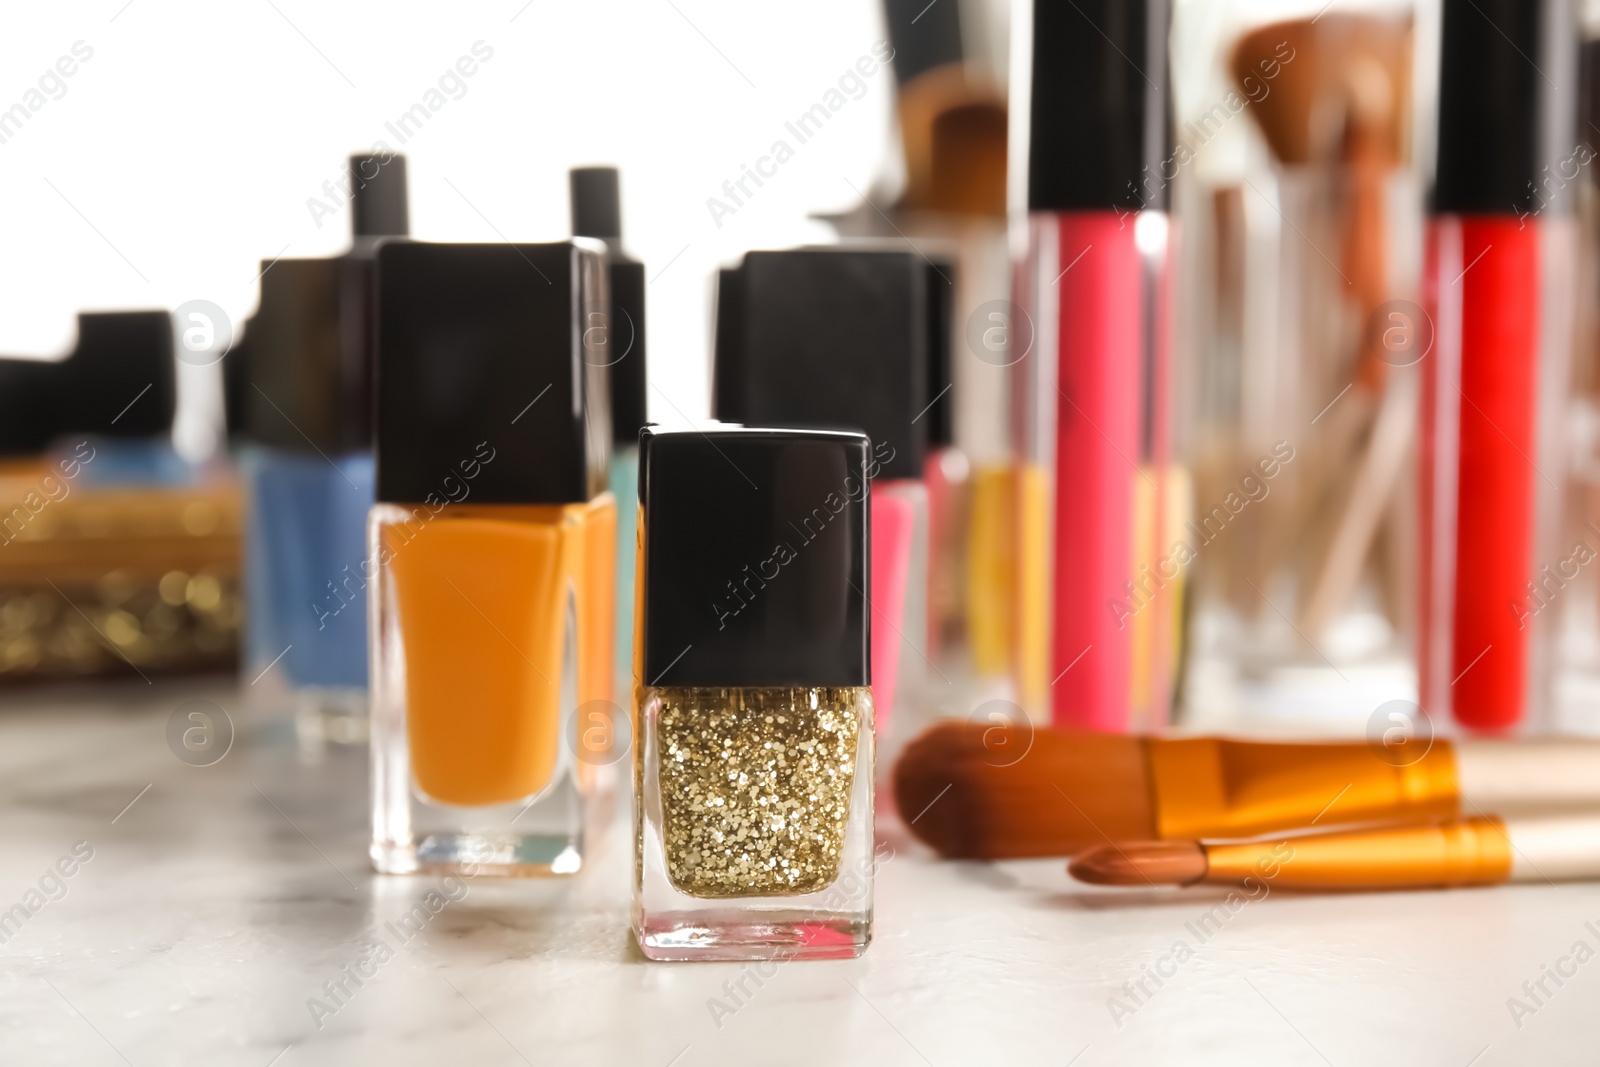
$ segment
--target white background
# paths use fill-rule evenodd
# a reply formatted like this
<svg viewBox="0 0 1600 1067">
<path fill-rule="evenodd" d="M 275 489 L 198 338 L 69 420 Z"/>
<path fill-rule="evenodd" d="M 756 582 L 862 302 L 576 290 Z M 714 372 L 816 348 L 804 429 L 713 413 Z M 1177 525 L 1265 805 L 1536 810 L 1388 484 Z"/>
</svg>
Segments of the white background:
<svg viewBox="0 0 1600 1067">
<path fill-rule="evenodd" d="M 0 201 L 7 205 L 0 244 L 0 354 L 54 356 L 71 349 L 77 310 L 175 306 L 191 299 L 211 299 L 238 323 L 257 303 L 256 278 L 263 258 L 334 255 L 348 245 L 348 210 L 315 223 L 306 203 L 343 170 L 347 155 L 386 140 L 408 156 L 413 236 L 427 240 L 552 240 L 569 233 L 567 169 L 577 164 L 608 163 L 621 167 L 625 243 L 647 266 L 653 415 L 706 414 L 708 329 L 712 271 L 745 250 L 819 239 L 829 232 L 806 215 L 850 208 L 889 165 L 893 71 L 882 68 L 815 138 L 799 146 L 782 125 L 814 104 L 885 32 L 873 0 L 820 0 L 800 6 L 708 0 L 496 0 L 480 3 L 328 3 L 309 0 L 97 0 L 93 3 L 14 5 L 0 33 L 0 111 L 15 103 L 80 39 L 94 54 L 0 151 Z M 494 55 L 403 147 L 385 130 L 481 39 Z M 797 154 L 719 229 L 705 203 L 783 136 Z"/>
</svg>

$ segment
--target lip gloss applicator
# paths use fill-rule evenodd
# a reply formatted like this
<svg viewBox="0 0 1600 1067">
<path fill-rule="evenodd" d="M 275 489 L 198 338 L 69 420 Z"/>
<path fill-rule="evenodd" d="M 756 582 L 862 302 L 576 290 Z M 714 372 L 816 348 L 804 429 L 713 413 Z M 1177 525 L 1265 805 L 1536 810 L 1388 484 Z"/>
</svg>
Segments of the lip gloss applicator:
<svg viewBox="0 0 1600 1067">
<path fill-rule="evenodd" d="M 1028 154 L 1026 250 L 1015 266 L 1015 298 L 1032 321 L 1035 347 L 1017 366 L 1014 418 L 1020 463 L 1018 518 L 1021 599 L 1017 674 L 1024 707 L 1051 710 L 1054 724 L 1120 731 L 1161 726 L 1168 706 L 1175 574 L 1158 574 L 1154 550 L 1168 524 L 1167 346 L 1169 129 L 1167 82 L 1168 5 L 1162 0 L 1076 4 L 1034 3 Z"/>
<path fill-rule="evenodd" d="M 1425 265 L 1425 299 L 1436 337 L 1433 352 L 1423 357 L 1422 429 L 1420 447 L 1421 571 L 1419 671 L 1423 706 L 1472 730 L 1501 731 L 1516 727 L 1539 701 L 1542 653 L 1554 612 L 1532 619 L 1518 609 L 1532 596 L 1539 558 L 1554 559 L 1553 520 L 1558 506 L 1560 414 L 1567 400 L 1575 237 L 1569 202 L 1541 157 L 1573 151 L 1577 34 L 1565 2 L 1447 0 L 1443 11 L 1437 170 Z M 1569 91 L 1556 91 L 1541 69 Z"/>
</svg>

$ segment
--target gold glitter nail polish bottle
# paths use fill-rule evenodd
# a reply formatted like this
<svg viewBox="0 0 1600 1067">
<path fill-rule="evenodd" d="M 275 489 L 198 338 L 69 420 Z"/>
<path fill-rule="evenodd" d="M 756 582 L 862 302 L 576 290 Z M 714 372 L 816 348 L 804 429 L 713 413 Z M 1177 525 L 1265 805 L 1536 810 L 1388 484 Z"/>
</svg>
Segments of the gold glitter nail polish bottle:
<svg viewBox="0 0 1600 1067">
<path fill-rule="evenodd" d="M 866 436 L 850 432 L 754 429 L 714 423 L 696 430 L 645 429 L 640 454 L 635 670 L 639 743 L 635 751 L 635 935 L 647 958 L 724 960 L 855 957 L 871 938 L 873 740 L 870 680 L 869 559 L 869 444 Z"/>
</svg>

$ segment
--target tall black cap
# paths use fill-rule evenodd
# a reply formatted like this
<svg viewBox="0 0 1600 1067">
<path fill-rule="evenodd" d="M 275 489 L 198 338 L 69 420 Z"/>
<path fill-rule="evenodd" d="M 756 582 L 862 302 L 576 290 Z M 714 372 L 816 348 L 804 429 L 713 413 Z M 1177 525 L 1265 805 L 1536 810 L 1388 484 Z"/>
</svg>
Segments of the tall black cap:
<svg viewBox="0 0 1600 1067">
<path fill-rule="evenodd" d="M 647 428 L 642 436 L 640 481 L 643 610 L 641 627 L 643 682 L 655 686 L 775 687 L 862 686 L 870 684 L 868 587 L 869 535 L 868 440 L 855 433 L 754 429 L 713 425 L 701 431 Z"/>
<path fill-rule="evenodd" d="M 115 437 L 150 437 L 170 432 L 177 405 L 175 355 L 171 314 L 163 309 L 125 312 L 82 313 L 78 317 L 78 341 L 74 351 L 61 366 L 62 393 L 58 401 L 62 432 L 90 433 Z"/>
<path fill-rule="evenodd" d="M 1161 178 L 1161 164 L 1171 153 L 1172 139 L 1168 58 L 1169 0 L 1034 0 L 1028 187 L 1029 211 L 1165 210 L 1169 197 L 1168 183 Z"/>
<path fill-rule="evenodd" d="M 0 455 L 24 455 L 41 453 L 63 429 L 63 412 L 58 409 L 62 401 L 62 372 L 60 363 L 37 360 L 0 359 Z"/>
<path fill-rule="evenodd" d="M 244 398 L 247 435 L 253 440 L 291 450 L 332 454 L 371 446 L 371 367 L 364 325 L 371 264 L 345 258 L 279 259 L 262 274 L 260 306 L 249 327 L 247 353 L 251 377 Z"/>
<path fill-rule="evenodd" d="M 626 255 L 619 244 L 621 235 L 618 172 L 615 167 L 574 167 L 569 174 L 572 230 L 575 236 L 600 238 L 606 245 L 612 306 L 609 322 L 611 417 L 614 440 L 619 443 L 634 443 L 647 420 L 646 289 L 644 266 Z"/>
<path fill-rule="evenodd" d="M 848 429 L 866 433 L 872 440 L 885 478 L 921 478 L 928 428 L 922 416 L 929 400 L 929 304 L 927 263 L 916 253 L 896 250 L 821 248 L 747 253 L 741 271 L 743 329 L 728 351 L 717 351 L 715 374 L 730 377 L 717 385 L 718 417 L 757 425 Z"/>
<path fill-rule="evenodd" d="M 1441 33 L 1439 122 L 1433 207 L 1438 213 L 1517 214 L 1549 209 L 1552 194 L 1565 204 L 1565 181 L 1544 182 L 1541 171 L 1554 151 L 1566 155 L 1574 150 L 1573 116 L 1577 100 L 1573 82 L 1577 43 L 1576 26 L 1567 0 L 1445 0 Z M 1568 86 L 1564 93 L 1551 84 Z"/>
<path fill-rule="evenodd" d="M 616 239 L 621 237 L 618 171 L 613 166 L 575 167 L 569 173 L 572 233 L 576 236 Z"/>
<path fill-rule="evenodd" d="M 711 410 L 714 418 L 729 422 L 738 422 L 744 417 L 742 413 L 746 373 L 745 369 L 744 340 L 745 325 L 743 272 L 740 266 L 719 269 L 714 296 L 715 310 L 713 376 Z"/>
<path fill-rule="evenodd" d="M 884 13 L 893 53 L 893 62 L 897 83 L 903 84 L 928 70 L 963 60 L 962 26 L 959 3 L 929 3 L 925 0 L 884 0 Z"/>
<path fill-rule="evenodd" d="M 386 152 L 374 155 L 352 155 L 349 160 L 352 195 L 352 230 L 354 238 L 409 235 L 408 192 L 406 157 Z"/>
<path fill-rule="evenodd" d="M 582 503 L 605 489 L 611 435 L 603 338 L 589 324 L 604 320 L 608 297 L 604 259 L 597 245 L 576 241 L 545 244 L 439 244 L 399 242 L 381 245 L 378 255 L 377 499 L 394 502 L 420 502 L 446 495 L 445 478 L 458 483 L 466 464 L 479 471 L 469 486 L 474 503 Z"/>
<path fill-rule="evenodd" d="M 639 433 L 647 421 L 646 286 L 644 264 L 631 259 L 616 256 L 608 265 L 612 309 L 608 332 L 612 430 L 615 442 L 637 443 Z"/>
<path fill-rule="evenodd" d="M 928 423 L 927 438 L 930 448 L 948 447 L 954 440 L 954 403 L 955 393 L 952 363 L 952 323 L 956 266 L 952 258 L 935 255 L 925 264 L 928 319 L 927 329 L 929 365 L 927 381 L 927 392 L 931 399 L 922 420 Z"/>
</svg>

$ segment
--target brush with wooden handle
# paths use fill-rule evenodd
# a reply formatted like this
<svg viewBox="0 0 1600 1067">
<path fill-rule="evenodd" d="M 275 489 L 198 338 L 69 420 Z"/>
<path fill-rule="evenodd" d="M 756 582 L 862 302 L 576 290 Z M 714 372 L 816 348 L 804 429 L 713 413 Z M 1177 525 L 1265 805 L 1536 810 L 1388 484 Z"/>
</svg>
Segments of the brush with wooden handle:
<svg viewBox="0 0 1600 1067">
<path fill-rule="evenodd" d="M 1159 738 L 951 720 L 930 728 L 907 745 L 892 771 L 896 806 L 913 834 L 947 857 L 990 859 L 1072 855 L 1108 841 L 1243 838 L 1308 828 L 1380 823 L 1424 823 L 1489 812 L 1504 816 L 1600 809 L 1600 741 L 1566 738 L 1525 741 L 1433 739 L 1379 747 L 1363 742 L 1256 742 L 1207 737 Z"/>
<path fill-rule="evenodd" d="M 1223 884 L 1260 884 L 1300 890 L 1386 890 L 1600 879 L 1600 814 L 1512 818 L 1477 816 L 1429 825 L 1378 828 L 1236 843 L 1188 841 L 1109 842 L 1076 856 L 1067 867 L 1072 877 L 1087 883 L 1112 886 Z"/>
</svg>

